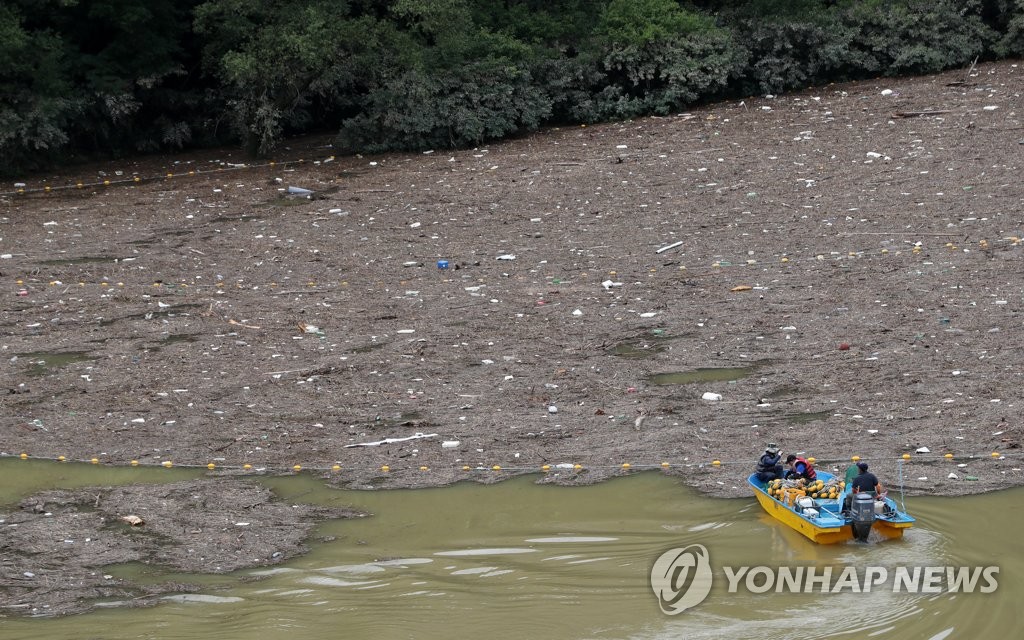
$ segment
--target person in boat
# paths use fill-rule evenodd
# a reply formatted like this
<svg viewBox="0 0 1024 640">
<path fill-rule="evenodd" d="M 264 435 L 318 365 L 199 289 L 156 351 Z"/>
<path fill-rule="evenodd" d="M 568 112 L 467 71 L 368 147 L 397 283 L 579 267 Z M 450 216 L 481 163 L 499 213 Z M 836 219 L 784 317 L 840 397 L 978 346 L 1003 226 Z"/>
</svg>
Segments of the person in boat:
<svg viewBox="0 0 1024 640">
<path fill-rule="evenodd" d="M 885 490 L 882 485 L 877 476 L 867 470 L 867 462 L 857 462 L 857 469 L 859 472 L 850 483 L 850 493 L 846 498 L 845 506 L 848 510 L 853 502 L 853 495 L 862 492 L 874 492 L 874 499 L 881 500 L 885 494 Z"/>
<path fill-rule="evenodd" d="M 777 445 L 773 443 L 769 443 L 758 462 L 756 470 L 758 480 L 762 482 L 768 482 L 783 476 L 783 469 L 780 450 Z"/>
<path fill-rule="evenodd" d="M 803 479 L 807 482 L 811 482 L 816 480 L 816 473 L 812 465 L 805 459 L 792 454 L 787 457 L 786 463 L 789 469 L 785 474 L 785 479 Z"/>
<path fill-rule="evenodd" d="M 853 485 L 852 484 L 853 479 L 861 472 L 855 460 L 846 468 L 844 476 L 844 480 L 847 486 Z"/>
</svg>

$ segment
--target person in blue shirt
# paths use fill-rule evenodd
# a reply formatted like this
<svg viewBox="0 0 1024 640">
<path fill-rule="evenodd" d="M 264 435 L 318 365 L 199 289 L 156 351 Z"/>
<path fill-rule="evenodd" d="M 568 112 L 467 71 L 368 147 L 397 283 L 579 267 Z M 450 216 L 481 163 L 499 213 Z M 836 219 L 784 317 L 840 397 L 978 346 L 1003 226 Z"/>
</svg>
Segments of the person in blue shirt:
<svg viewBox="0 0 1024 640">
<path fill-rule="evenodd" d="M 783 473 L 780 450 L 777 445 L 773 443 L 769 443 L 758 462 L 756 470 L 758 480 L 762 482 L 767 482 L 782 477 Z"/>
<path fill-rule="evenodd" d="M 809 483 L 816 480 L 816 472 L 811 464 L 805 459 L 791 454 L 787 457 L 786 464 L 791 466 L 790 470 L 785 473 L 785 479 L 803 479 Z"/>
</svg>

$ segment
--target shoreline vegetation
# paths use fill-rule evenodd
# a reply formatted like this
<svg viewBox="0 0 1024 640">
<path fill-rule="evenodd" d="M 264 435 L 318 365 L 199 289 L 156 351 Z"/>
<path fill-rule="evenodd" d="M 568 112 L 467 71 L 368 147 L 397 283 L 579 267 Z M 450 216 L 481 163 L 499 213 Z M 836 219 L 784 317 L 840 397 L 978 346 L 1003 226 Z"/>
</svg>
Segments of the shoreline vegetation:
<svg viewBox="0 0 1024 640">
<path fill-rule="evenodd" d="M 295 136 L 330 131 L 338 155 L 467 148 L 552 127 L 618 121 L 651 115 L 664 116 L 719 101 L 792 92 L 836 82 L 934 73 L 1024 55 L 1024 0 L 785 0 L 694 0 L 563 0 L 558 2 L 466 0 L 352 0 L 341 4 L 317 1 L 159 0 L 129 7 L 115 0 L 97 2 L 10 0 L 0 12 L 0 163 L 0 175 L 17 176 L 83 161 L 238 145 L 254 156 L 270 156 Z"/>
</svg>

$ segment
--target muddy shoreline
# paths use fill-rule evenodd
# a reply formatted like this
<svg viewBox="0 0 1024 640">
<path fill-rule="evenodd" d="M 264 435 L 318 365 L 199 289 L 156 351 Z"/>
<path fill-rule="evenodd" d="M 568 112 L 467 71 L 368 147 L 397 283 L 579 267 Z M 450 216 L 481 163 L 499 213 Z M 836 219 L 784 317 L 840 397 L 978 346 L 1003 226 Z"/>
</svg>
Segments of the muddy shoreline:
<svg viewBox="0 0 1024 640">
<path fill-rule="evenodd" d="M 478 149 L 389 156 L 332 158 L 322 140 L 299 142 L 287 152 L 307 163 L 239 168 L 240 153 L 227 152 L 109 163 L 25 180 L 30 189 L 141 176 L 139 185 L 83 188 L 0 198 L 0 405 L 1 453 L 126 465 L 209 464 L 237 473 L 244 464 L 286 474 L 296 465 L 344 487 L 377 488 L 440 486 L 467 478 L 486 483 L 551 466 L 539 482 L 585 483 L 659 466 L 712 496 L 743 496 L 743 479 L 768 440 L 839 469 L 854 454 L 868 460 L 884 482 L 895 485 L 903 453 L 905 486 L 911 494 L 959 495 L 1022 485 L 1019 353 L 1024 342 L 1024 193 L 1019 180 L 1024 152 L 1024 69 L 1014 61 L 982 65 L 965 81 L 963 72 L 832 86 L 629 122 L 555 130 Z M 18 548 L 45 540 L 53 524 L 82 511 L 85 496 L 73 494 L 29 498 L 22 509 L 4 514 L 36 537 L 14 540 L 11 526 L 0 530 L 0 546 Z M 23 563 L 5 563 L 0 594 L 10 614 L 24 612 Z M 84 596 L 108 593 L 88 576 L 93 560 L 68 554 L 60 561 L 82 579 Z M 249 492 L 242 477 L 191 489 L 215 505 L 221 491 Z M 33 592 L 54 611 L 77 596 Z M 155 488 L 134 504 L 156 508 L 162 499 Z M 290 186 L 312 190 L 312 197 L 287 194 Z M 285 555 L 302 544 L 279 541 Z M 57 518 L 37 515 L 39 501 Z M 301 521 L 332 516 L 312 510 Z"/>
</svg>

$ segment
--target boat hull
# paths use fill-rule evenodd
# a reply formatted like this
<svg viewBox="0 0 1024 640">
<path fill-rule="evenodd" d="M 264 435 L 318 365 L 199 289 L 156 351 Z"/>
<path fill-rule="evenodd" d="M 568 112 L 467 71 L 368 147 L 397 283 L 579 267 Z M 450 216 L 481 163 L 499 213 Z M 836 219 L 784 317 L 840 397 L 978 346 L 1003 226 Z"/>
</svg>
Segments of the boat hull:
<svg viewBox="0 0 1024 640">
<path fill-rule="evenodd" d="M 757 481 L 756 474 L 750 476 L 748 480 L 758 501 L 767 514 L 813 541 L 820 544 L 833 544 L 846 542 L 854 538 L 850 521 L 841 514 L 842 497 L 834 500 L 817 500 L 815 506 L 819 512 L 819 517 L 809 517 L 799 512 L 793 507 L 768 495 L 763 483 Z M 905 530 L 913 525 L 914 519 L 898 510 L 894 516 L 887 518 L 877 515 L 872 527 L 872 532 L 884 539 L 897 539 L 902 537 Z M 832 478 L 831 474 L 818 471 L 818 477 L 826 482 Z M 887 498 L 887 503 L 895 510 L 896 504 Z"/>
</svg>

